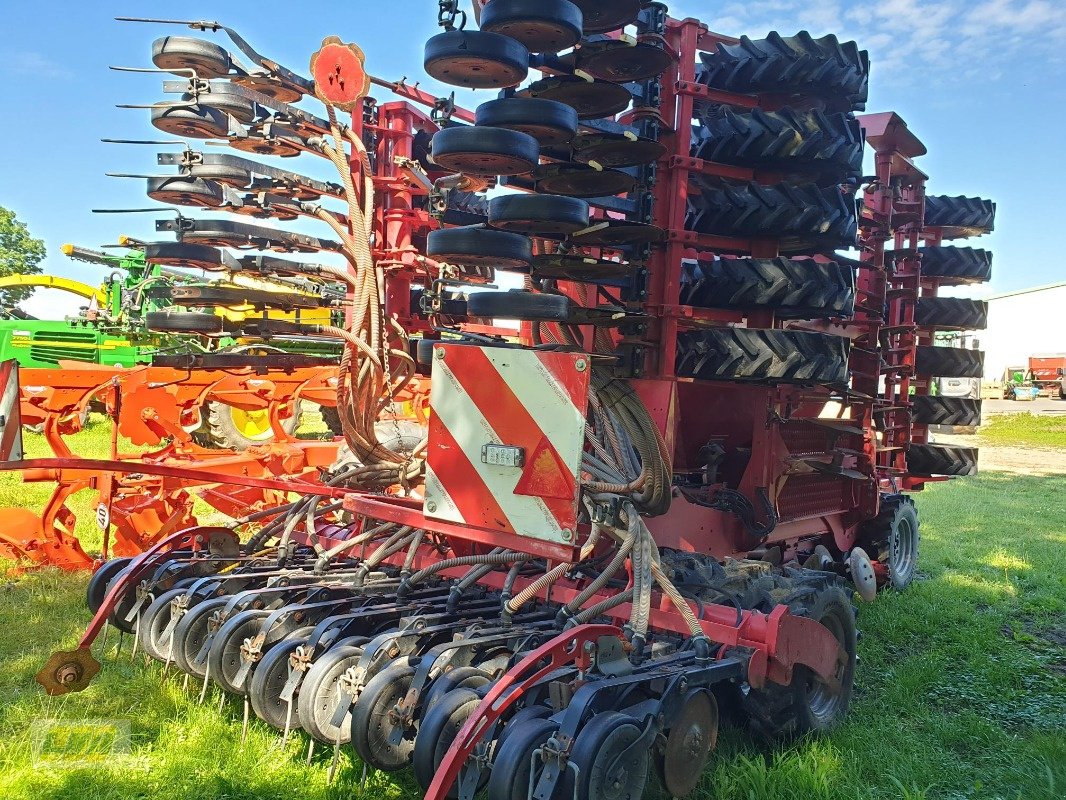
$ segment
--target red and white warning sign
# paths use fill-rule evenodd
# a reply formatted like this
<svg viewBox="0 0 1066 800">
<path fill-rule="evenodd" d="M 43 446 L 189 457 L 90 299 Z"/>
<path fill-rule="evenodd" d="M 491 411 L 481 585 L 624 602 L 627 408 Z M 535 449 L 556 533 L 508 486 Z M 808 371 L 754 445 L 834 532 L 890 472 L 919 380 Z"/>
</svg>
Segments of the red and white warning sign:
<svg viewBox="0 0 1066 800">
<path fill-rule="evenodd" d="M 588 356 L 578 353 L 542 352 L 508 348 L 442 344 L 435 347 L 432 373 L 431 408 L 424 508 L 426 517 L 492 529 L 557 543 L 571 543 L 575 537 L 580 466 L 583 446 L 590 371 Z"/>
</svg>

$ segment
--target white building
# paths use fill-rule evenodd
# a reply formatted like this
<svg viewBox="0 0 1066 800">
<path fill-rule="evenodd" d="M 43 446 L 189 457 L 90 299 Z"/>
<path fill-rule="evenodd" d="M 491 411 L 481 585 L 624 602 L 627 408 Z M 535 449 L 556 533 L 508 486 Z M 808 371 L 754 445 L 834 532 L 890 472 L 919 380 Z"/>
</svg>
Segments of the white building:
<svg viewBox="0 0 1066 800">
<path fill-rule="evenodd" d="M 1006 367 L 1027 365 L 1030 355 L 1066 352 L 1066 281 L 987 297 L 989 305 L 988 329 L 971 334 L 979 343 L 977 347 L 985 352 L 985 380 L 999 381 Z"/>
</svg>

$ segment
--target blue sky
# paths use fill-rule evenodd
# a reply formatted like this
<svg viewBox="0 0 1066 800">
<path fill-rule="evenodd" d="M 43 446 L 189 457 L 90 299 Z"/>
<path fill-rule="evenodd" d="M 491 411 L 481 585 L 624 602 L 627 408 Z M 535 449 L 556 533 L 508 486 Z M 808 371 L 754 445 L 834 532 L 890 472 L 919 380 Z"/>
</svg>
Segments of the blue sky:
<svg viewBox="0 0 1066 800">
<path fill-rule="evenodd" d="M 113 73 L 108 65 L 150 66 L 150 44 L 158 35 L 186 32 L 178 27 L 114 22 L 115 15 L 215 19 L 235 28 L 263 52 L 301 73 L 323 37 L 333 33 L 363 46 L 371 73 L 385 78 L 421 78 L 422 45 L 436 30 L 434 0 L 355 1 L 324 6 L 256 0 L 109 3 L 56 1 L 47 4 L 20 2 L 5 3 L 6 35 L 0 43 L 0 72 L 7 99 L 5 122 L 0 128 L 0 205 L 12 208 L 49 247 L 46 271 L 98 282 L 106 271 L 67 260 L 58 249 L 67 240 L 91 246 L 112 242 L 121 232 L 152 239 L 152 215 L 112 216 L 91 214 L 90 208 L 148 207 L 142 182 L 104 177 L 106 171 L 153 173 L 154 148 L 101 144 L 101 137 L 161 138 L 148 123 L 148 111 L 117 109 L 115 103 L 149 103 L 162 99 L 160 76 Z M 974 243 L 995 251 L 995 279 L 982 293 L 1002 292 L 1066 279 L 1060 236 L 1064 230 L 1061 179 L 1064 157 L 1066 0 L 818 0 L 752 0 L 743 3 L 678 0 L 669 4 L 674 17 L 702 17 L 715 31 L 758 38 L 775 29 L 787 35 L 802 29 L 854 39 L 872 55 L 870 111 L 895 110 L 930 149 L 918 163 L 930 174 L 932 193 L 978 195 L 998 202 L 997 232 Z M 66 300 L 40 291 L 29 309 L 38 314 L 71 312 Z M 487 93 L 457 92 L 458 102 L 473 106 Z M 299 169 L 324 177 L 329 175 L 304 164 Z"/>
</svg>

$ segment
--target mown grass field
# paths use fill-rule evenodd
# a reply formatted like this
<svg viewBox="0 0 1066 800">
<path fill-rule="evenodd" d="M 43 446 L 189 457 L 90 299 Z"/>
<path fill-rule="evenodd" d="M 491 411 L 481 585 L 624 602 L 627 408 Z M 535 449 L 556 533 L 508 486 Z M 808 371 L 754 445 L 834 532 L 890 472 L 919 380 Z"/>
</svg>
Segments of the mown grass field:
<svg viewBox="0 0 1066 800">
<path fill-rule="evenodd" d="M 1066 797 L 1066 572 L 1061 547 L 1066 546 L 1066 475 L 1036 478 L 988 474 L 978 478 L 935 485 L 917 498 L 922 520 L 922 576 L 906 594 L 886 594 L 860 610 L 861 641 L 856 696 L 849 719 L 831 735 L 768 748 L 737 732 L 726 732 L 698 795 L 711 800 L 870 800 L 890 798 L 1048 800 Z M 306 765 L 306 741 L 297 736 L 283 749 L 275 732 L 254 721 L 247 742 L 240 744 L 241 707 L 226 700 L 220 713 L 217 693 L 202 707 L 176 677 L 163 675 L 160 665 L 129 661 L 129 640 L 116 660 L 114 635 L 97 653 L 105 669 L 85 692 L 58 698 L 44 697 L 32 676 L 53 649 L 72 647 L 88 618 L 82 599 L 86 577 L 44 570 L 0 581 L 0 798 L 202 799 L 206 798 L 412 798 L 421 796 L 411 779 L 371 772 L 362 784 L 362 768 L 345 753 L 336 782 L 325 781 L 330 754 L 321 748 Z M 131 735 L 130 753 L 107 760 L 40 762 L 34 755 L 34 726 L 47 719 L 129 721 Z M 48 491 L 1 476 L 0 504 L 38 506 Z M 87 500 L 78 508 L 88 547 L 99 546 Z M 101 424 L 80 435 L 81 448 L 94 449 L 107 439 Z M 40 442 L 29 437 L 30 454 L 42 454 Z"/>
<path fill-rule="evenodd" d="M 990 444 L 1009 445 L 1023 445 L 1052 448 L 1066 448 L 1066 416 L 1037 415 L 1028 413 L 988 415 L 979 431 L 981 440 Z"/>
</svg>

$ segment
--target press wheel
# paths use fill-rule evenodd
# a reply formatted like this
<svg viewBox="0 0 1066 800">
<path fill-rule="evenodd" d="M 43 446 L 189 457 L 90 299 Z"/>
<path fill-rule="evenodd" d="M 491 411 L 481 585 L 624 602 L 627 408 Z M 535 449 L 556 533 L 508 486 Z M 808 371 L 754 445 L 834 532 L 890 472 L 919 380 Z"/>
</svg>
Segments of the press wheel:
<svg viewBox="0 0 1066 800">
<path fill-rule="evenodd" d="M 617 83 L 635 82 L 652 78 L 671 68 L 673 59 L 665 49 L 645 42 L 631 44 L 618 40 L 608 40 L 584 46 L 578 51 L 577 67 L 596 78 Z"/>
<path fill-rule="evenodd" d="M 481 11 L 480 30 L 505 35 L 520 42 L 530 51 L 540 53 L 557 53 L 573 46 L 582 38 L 582 15 L 580 9 L 568 0 L 493 0 Z"/>
<path fill-rule="evenodd" d="M 465 228 L 448 228 L 431 231 L 427 238 L 427 255 L 435 260 L 459 266 L 492 267 L 499 269 L 528 270 L 532 260 L 532 243 L 529 237 L 510 232 L 475 227 Z"/>
<path fill-rule="evenodd" d="M 718 706 L 713 694 L 703 690 L 692 690 L 683 699 L 680 713 L 672 723 L 667 736 L 661 759 L 657 759 L 661 781 L 672 797 L 686 797 L 696 789 L 717 742 L 719 722 Z"/>
<path fill-rule="evenodd" d="M 607 169 L 600 170 L 583 164 L 556 164 L 545 165 L 537 169 L 534 175 L 538 193 L 554 194 L 580 198 L 591 198 L 608 197 L 627 193 L 636 187 L 636 178 L 628 173 Z"/>
<path fill-rule="evenodd" d="M 469 88 L 505 88 L 515 86 L 525 79 L 529 68 L 529 51 L 525 46 L 510 37 L 486 31 L 453 30 L 439 34 L 428 40 L 425 47 L 424 62 L 425 71 L 432 77 L 446 84 Z"/>
<path fill-rule="evenodd" d="M 641 0 L 573 0 L 583 13 L 583 29 L 586 34 L 601 33 L 612 31 L 636 22 L 640 11 Z"/>
<path fill-rule="evenodd" d="M 132 562 L 133 558 L 113 558 L 103 563 L 90 577 L 86 590 L 86 602 L 89 610 L 93 615 L 98 611 L 105 598 L 109 582 Z"/>
<path fill-rule="evenodd" d="M 618 712 L 603 712 L 592 717 L 578 733 L 569 760 L 579 769 L 575 780 L 572 770 L 567 773 L 567 788 L 562 796 L 574 797 L 578 800 L 639 800 L 643 795 L 650 764 L 650 752 L 646 746 L 630 752 L 623 759 L 619 759 L 641 735 L 641 729 L 634 718 Z M 576 794 L 572 789 L 576 780 Z"/>
<path fill-rule="evenodd" d="M 581 199 L 561 196 L 526 194 L 496 196 L 490 201 L 488 219 L 493 228 L 542 238 L 559 239 L 588 227 L 589 221 L 589 204 Z"/>
<path fill-rule="evenodd" d="M 164 642 L 162 636 L 172 618 L 172 600 L 186 593 L 185 588 L 176 588 L 159 594 L 146 609 L 142 610 L 138 624 L 138 641 L 144 652 L 157 661 L 169 661 L 173 630 Z"/>
<path fill-rule="evenodd" d="M 229 144 L 233 149 L 260 155 L 267 155 L 285 158 L 295 157 L 301 155 L 301 149 L 280 137 L 267 137 L 259 135 L 251 135 L 247 136 L 236 136 L 230 139 Z"/>
<path fill-rule="evenodd" d="M 208 656 L 208 662 L 211 678 L 225 690 L 237 694 L 243 693 L 244 689 L 233 682 L 242 666 L 241 649 L 245 639 L 255 636 L 258 632 L 261 624 L 270 612 L 258 609 L 249 609 L 241 612 L 228 619 L 219 630 L 212 643 Z"/>
<path fill-rule="evenodd" d="M 404 661 L 392 664 L 372 678 L 364 687 L 352 711 L 351 736 L 353 747 L 365 763 L 383 771 L 397 771 L 407 765 L 411 758 L 418 727 L 417 719 L 409 726 L 405 726 L 396 717 L 394 707 L 402 700 L 409 690 L 415 671 L 414 667 Z M 389 740 L 397 732 L 401 733 L 399 742 L 395 743 Z"/>
<path fill-rule="evenodd" d="M 534 137 L 516 130 L 472 126 L 446 128 L 434 134 L 431 145 L 432 161 L 443 169 L 478 176 L 518 175 L 528 173 L 537 165 L 539 158 L 539 146 Z"/>
<path fill-rule="evenodd" d="M 349 667 L 356 665 L 363 652 L 363 647 L 338 644 L 314 660 L 303 681 L 297 700 L 297 710 L 300 726 L 312 737 L 322 742 L 333 743 L 338 740 L 338 733 L 342 744 L 350 741 L 351 729 L 351 713 L 347 714 L 338 728 L 330 722 L 341 699 L 341 688 L 340 679 Z"/>
<path fill-rule="evenodd" d="M 423 789 L 427 789 L 460 730 L 482 699 L 474 689 L 458 688 L 446 693 L 425 715 L 420 725 L 412 756 L 412 769 L 416 779 Z M 462 773 L 455 784 L 449 788 L 447 796 L 454 799 L 458 797 L 458 783 L 462 781 Z M 488 771 L 481 773 L 478 783 L 478 792 L 488 780 Z"/>
<path fill-rule="evenodd" d="M 620 85 L 600 80 L 590 81 L 575 76 L 552 76 L 535 82 L 520 91 L 517 96 L 524 97 L 548 99 L 567 104 L 575 109 L 580 119 L 590 119 L 614 116 L 629 107 L 632 96 L 628 89 Z"/>
<path fill-rule="evenodd" d="M 558 724 L 548 719 L 533 719 L 519 728 L 497 748 L 487 788 L 488 800 L 527 800 L 529 789 L 531 769 L 536 770 L 533 783 L 543 767 L 539 759 L 534 762 L 536 751 L 544 746 L 558 728 Z"/>
<path fill-rule="evenodd" d="M 306 644 L 307 638 L 285 639 L 273 647 L 264 655 L 253 671 L 248 684 L 248 694 L 252 710 L 259 718 L 277 730 L 284 730 L 288 719 L 290 728 L 300 727 L 297 712 L 297 698 L 293 697 L 290 716 L 289 704 L 280 697 L 290 676 L 290 657 L 299 646 Z"/>
<path fill-rule="evenodd" d="M 211 617 L 216 611 L 221 611 L 228 602 L 230 598 L 223 597 L 207 600 L 190 607 L 174 629 L 172 636 L 173 648 L 172 652 L 173 660 L 178 669 L 200 678 L 204 677 L 207 667 L 205 659 L 197 663 L 196 659 L 208 637 Z"/>
<path fill-rule="evenodd" d="M 486 102 L 477 107 L 475 114 L 476 125 L 480 127 L 496 127 L 519 131 L 534 137 L 541 146 L 563 145 L 569 143 L 577 133 L 578 119 L 576 109 L 566 104 L 553 100 L 524 97 L 507 97 Z"/>
<path fill-rule="evenodd" d="M 225 269 L 221 251 L 214 247 L 206 245 L 190 244 L 178 242 L 161 242 L 159 243 L 149 243 L 144 246 L 145 259 L 149 263 L 162 266 L 219 271 Z"/>
</svg>

